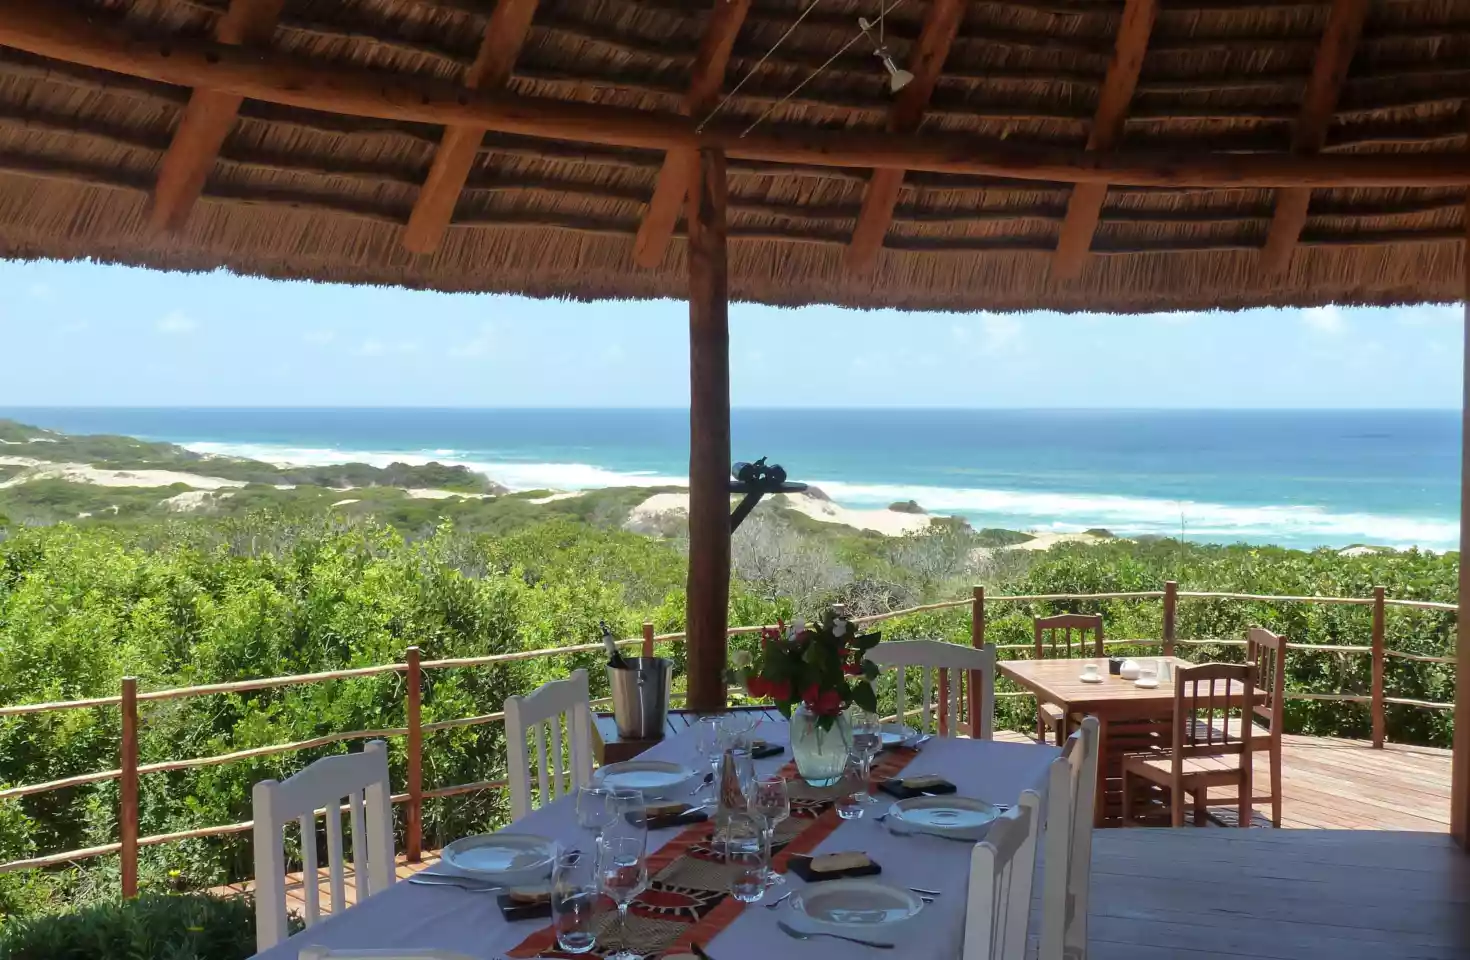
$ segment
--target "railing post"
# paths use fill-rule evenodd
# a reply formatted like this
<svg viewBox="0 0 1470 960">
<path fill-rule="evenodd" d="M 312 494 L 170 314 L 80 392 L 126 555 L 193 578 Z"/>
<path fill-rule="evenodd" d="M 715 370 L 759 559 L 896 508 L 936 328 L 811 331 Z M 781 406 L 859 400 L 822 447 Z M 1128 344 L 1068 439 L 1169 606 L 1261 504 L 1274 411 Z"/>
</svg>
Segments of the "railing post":
<svg viewBox="0 0 1470 960">
<path fill-rule="evenodd" d="M 139 756 L 137 694 L 137 679 L 129 676 L 122 679 L 121 701 L 120 795 L 119 828 L 122 894 L 125 899 L 138 896 L 138 847 L 139 829 L 138 778 Z"/>
<path fill-rule="evenodd" d="M 985 589 L 983 585 L 974 585 L 972 593 L 972 647 L 979 649 L 985 646 Z M 976 676 L 972 673 L 969 679 L 968 698 L 968 712 L 971 732 L 971 736 L 978 739 L 980 735 L 978 727 L 982 712 L 980 697 L 981 683 L 976 682 Z"/>
<path fill-rule="evenodd" d="M 420 862 L 422 853 L 422 814 L 423 802 L 422 779 L 422 729 L 421 716 L 422 686 L 419 648 L 415 645 L 407 648 L 406 688 L 407 692 L 407 760 L 408 798 L 406 814 L 406 837 L 405 850 L 406 860 L 411 863 Z"/>
<path fill-rule="evenodd" d="M 1176 640 L 1177 608 L 1177 597 L 1178 585 L 1176 581 L 1170 580 L 1164 583 L 1162 640 L 1163 653 L 1166 657 L 1174 655 Z"/>
<path fill-rule="evenodd" d="M 650 622 L 644 622 L 642 625 L 642 657 L 651 659 L 654 655 L 654 625 Z"/>
<path fill-rule="evenodd" d="M 1372 675 L 1371 688 L 1372 744 L 1375 749 L 1384 747 L 1386 725 L 1384 691 L 1385 647 L 1386 620 L 1385 615 L 1385 587 L 1375 585 L 1373 593 L 1372 630 Z"/>
</svg>

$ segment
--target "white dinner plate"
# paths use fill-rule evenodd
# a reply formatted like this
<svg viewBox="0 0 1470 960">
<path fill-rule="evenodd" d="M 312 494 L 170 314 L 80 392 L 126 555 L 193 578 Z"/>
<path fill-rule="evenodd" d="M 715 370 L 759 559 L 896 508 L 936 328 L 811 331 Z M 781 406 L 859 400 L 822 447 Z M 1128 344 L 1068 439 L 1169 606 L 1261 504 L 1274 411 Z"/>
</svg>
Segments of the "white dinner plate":
<svg viewBox="0 0 1470 960">
<path fill-rule="evenodd" d="M 916 892 L 867 879 L 839 879 L 805 886 L 792 896 L 793 908 L 811 928 L 860 935 L 854 931 L 873 930 L 910 919 L 922 910 L 924 904 Z"/>
<path fill-rule="evenodd" d="M 442 862 L 460 872 L 489 879 L 510 886 L 533 885 L 549 877 L 557 846 L 553 839 L 529 834 L 498 833 L 466 837 L 448 844 L 442 851 Z"/>
<path fill-rule="evenodd" d="M 673 762 L 642 760 L 632 760 L 603 766 L 598 772 L 596 778 L 599 783 L 614 788 L 641 790 L 647 798 L 660 799 L 672 797 L 678 788 L 688 783 L 697 773 L 690 768 Z"/>
<path fill-rule="evenodd" d="M 890 809 L 889 816 L 901 823 L 900 829 L 910 829 L 967 839 L 981 839 L 989 826 L 1001 813 L 995 806 L 982 800 L 952 795 L 916 797 L 895 802 Z"/>
<path fill-rule="evenodd" d="M 916 735 L 917 731 L 907 725 L 895 723 L 883 724 L 880 730 L 881 744 L 882 748 L 890 748 L 901 744 L 911 739 Z"/>
</svg>

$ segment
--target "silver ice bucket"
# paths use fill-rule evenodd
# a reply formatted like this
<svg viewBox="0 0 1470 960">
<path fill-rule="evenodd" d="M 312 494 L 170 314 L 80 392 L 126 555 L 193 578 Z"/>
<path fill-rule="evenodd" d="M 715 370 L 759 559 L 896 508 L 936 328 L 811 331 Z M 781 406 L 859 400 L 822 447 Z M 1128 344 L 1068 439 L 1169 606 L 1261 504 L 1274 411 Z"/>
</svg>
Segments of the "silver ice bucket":
<svg viewBox="0 0 1470 960">
<path fill-rule="evenodd" d="M 620 738 L 626 740 L 660 740 L 665 734 L 672 663 L 669 659 L 654 657 L 625 657 L 628 668 L 622 669 L 607 667 L 615 720 Z"/>
</svg>

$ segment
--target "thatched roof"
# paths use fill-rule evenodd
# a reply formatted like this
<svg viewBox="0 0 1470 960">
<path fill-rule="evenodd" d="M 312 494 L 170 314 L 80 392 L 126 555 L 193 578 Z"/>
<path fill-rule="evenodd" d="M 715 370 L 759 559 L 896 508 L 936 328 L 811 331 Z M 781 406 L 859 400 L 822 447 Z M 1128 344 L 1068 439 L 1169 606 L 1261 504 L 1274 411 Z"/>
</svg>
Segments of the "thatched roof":
<svg viewBox="0 0 1470 960">
<path fill-rule="evenodd" d="M 411 255 L 399 241 L 443 130 L 433 125 L 363 119 L 246 100 L 184 229 L 172 235 L 149 229 L 144 210 L 190 90 L 0 48 L 0 256 L 96 259 L 174 269 L 224 268 L 266 276 L 585 298 L 677 296 L 687 292 L 682 226 L 657 269 L 635 268 L 632 243 L 664 158 L 663 152 L 488 134 L 438 251 Z M 1259 265 L 1277 191 L 1258 188 L 1111 187 L 1083 275 L 1057 283 L 1048 274 L 1072 185 L 910 171 L 875 269 L 857 272 L 843 261 L 871 170 L 730 160 L 730 290 L 733 298 L 779 304 L 828 303 L 920 309 L 1036 308 L 1146 310 L 1335 302 L 1371 304 L 1462 297 L 1463 186 L 1317 189 L 1289 272 L 1271 277 Z M 1249 153 L 1288 152 L 1331 0 L 1163 0 L 1119 147 Z M 1085 147 L 1123 8 L 1121 0 L 975 0 L 969 4 L 921 128 L 1038 145 Z M 1470 96 L 1470 0 L 1373 0 L 1326 136 L 1326 153 L 1466 152 L 1465 97 Z M 679 112 L 711 0 L 542 0 L 508 88 L 514 93 L 672 114 Z M 755 70 L 720 113 L 725 122 L 750 122 L 775 105 L 764 125 L 882 131 L 893 100 L 866 41 L 850 47 L 784 105 L 775 103 L 855 36 L 857 15 L 876 16 L 880 0 L 824 0 L 767 61 L 757 64 L 811 0 L 754 0 L 731 59 L 725 88 Z M 458 83 L 477 51 L 494 0 L 288 0 L 270 42 L 277 52 Z M 143 36 L 210 37 L 229 0 L 31 0 L 79 9 Z M 905 0 L 889 18 L 887 35 L 898 62 L 906 62 L 930 0 Z"/>
</svg>

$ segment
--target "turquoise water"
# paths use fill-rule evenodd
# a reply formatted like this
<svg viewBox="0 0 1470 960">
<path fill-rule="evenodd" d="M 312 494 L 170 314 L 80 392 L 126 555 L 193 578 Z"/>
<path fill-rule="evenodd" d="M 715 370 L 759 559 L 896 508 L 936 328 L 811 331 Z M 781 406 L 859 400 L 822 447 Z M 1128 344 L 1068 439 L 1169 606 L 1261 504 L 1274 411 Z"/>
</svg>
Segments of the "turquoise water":
<svg viewBox="0 0 1470 960">
<path fill-rule="evenodd" d="M 961 514 L 978 525 L 1045 531 L 1105 527 L 1120 535 L 1163 534 L 1216 542 L 1266 542 L 1305 547 L 1369 543 L 1453 550 L 1458 536 L 1459 411 L 792 410 L 744 409 L 732 414 L 735 459 L 769 456 L 797 479 L 818 485 L 845 507 L 877 507 L 912 498 L 932 512 Z M 570 489 L 683 482 L 687 471 L 688 421 L 684 410 L 184 409 L 62 408 L 0 410 L 1 415 L 68 432 L 108 432 L 176 442 L 196 450 L 291 463 L 429 461 L 465 463 L 512 487 Z"/>
</svg>

